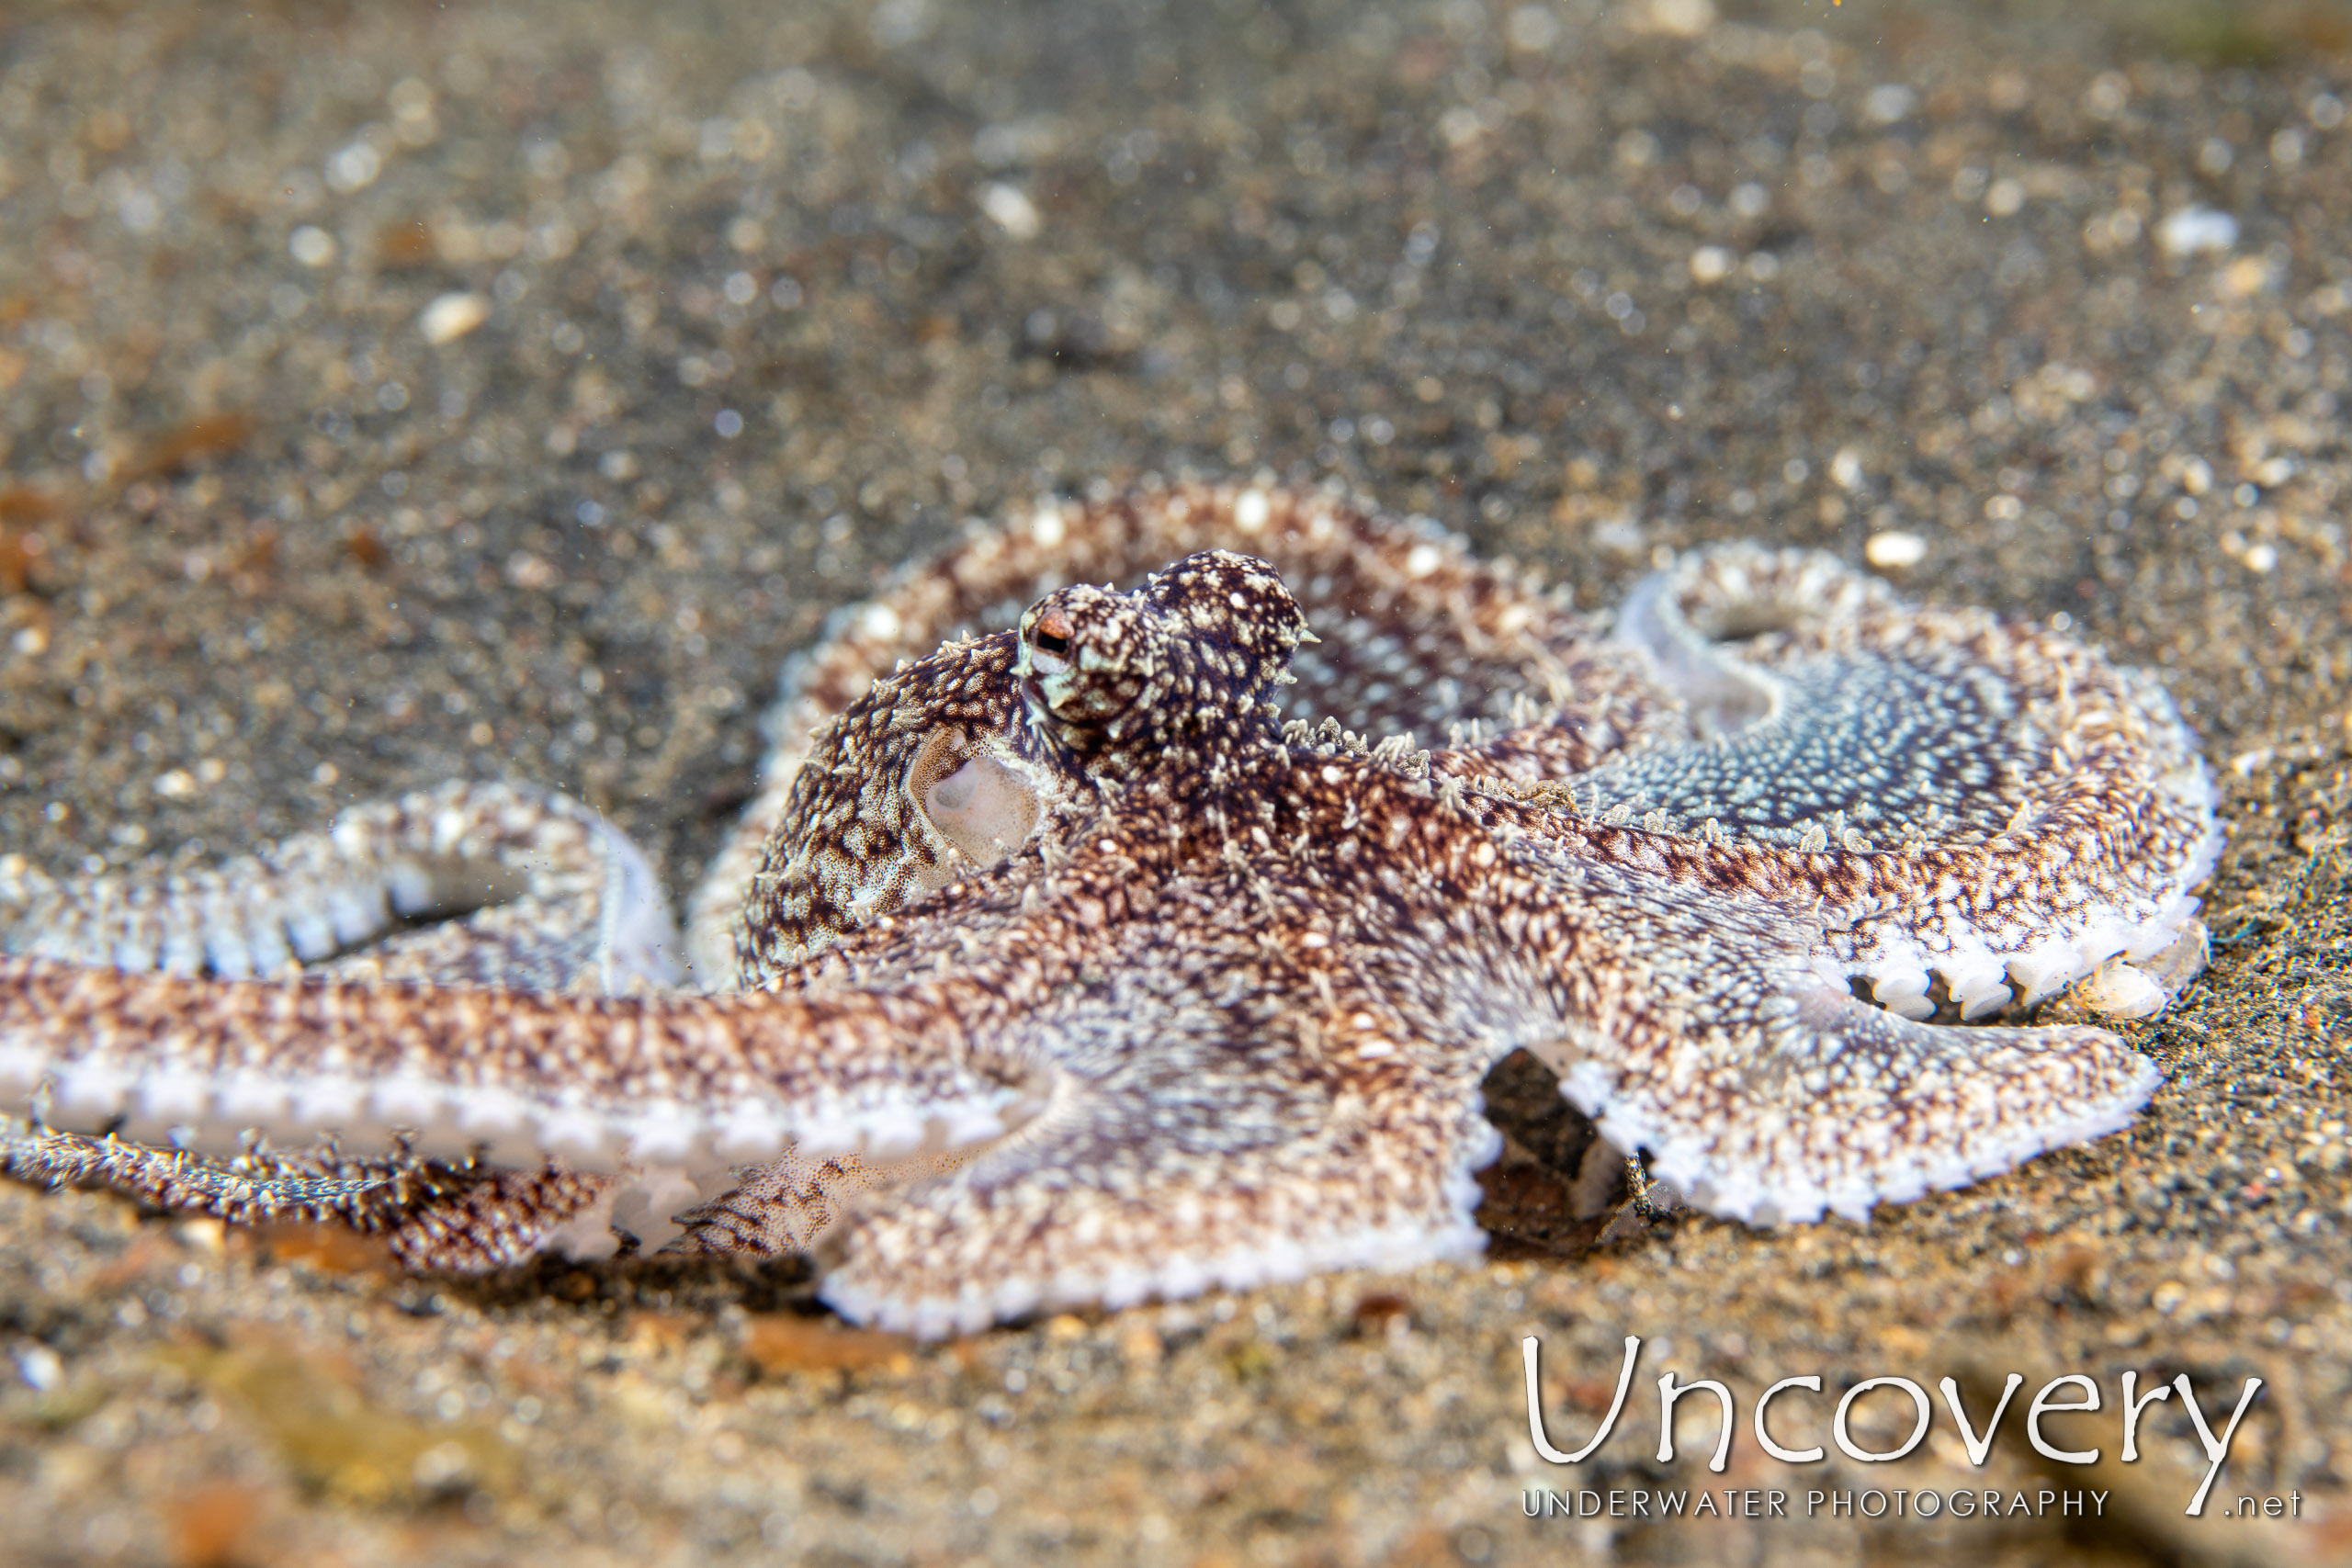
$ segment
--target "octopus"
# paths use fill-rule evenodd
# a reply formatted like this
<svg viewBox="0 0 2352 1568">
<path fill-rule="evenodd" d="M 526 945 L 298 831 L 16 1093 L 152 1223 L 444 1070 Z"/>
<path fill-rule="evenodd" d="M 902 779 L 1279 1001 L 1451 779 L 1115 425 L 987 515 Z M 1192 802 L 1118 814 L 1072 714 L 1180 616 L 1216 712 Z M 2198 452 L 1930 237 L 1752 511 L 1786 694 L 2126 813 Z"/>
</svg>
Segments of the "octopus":
<svg viewBox="0 0 2352 1568">
<path fill-rule="evenodd" d="M 2154 1062 L 2108 1028 L 2016 1018 L 2055 995 L 2119 1019 L 2158 1011 L 2204 961 L 2197 892 L 2220 851 L 2210 776 L 2164 689 L 2062 632 L 1975 609 L 1918 605 L 1826 553 L 1740 544 L 1681 553 L 1601 616 L 1439 530 L 1324 490 L 1159 481 L 1040 504 L 900 575 L 787 670 L 759 793 L 675 925 L 648 859 L 593 811 L 514 783 L 462 783 L 349 811 L 328 829 L 213 868 L 62 878 L 0 858 L 0 1164 L 22 1180 L 119 1189 L 153 1206 L 244 1222 L 308 1215 L 378 1232 L 407 1268 L 467 1271 L 634 1250 L 813 1258 L 823 1300 L 847 1318 L 936 1337 L 1064 1306 L 1126 1304 L 1354 1268 L 1395 1270 L 1479 1253 L 1477 1172 L 1498 1154 L 1481 1080 L 1508 1054 L 1532 1052 L 1602 1136 L 1699 1210 L 1763 1228 L 1865 1215 L 2124 1128 L 2160 1079 Z"/>
</svg>

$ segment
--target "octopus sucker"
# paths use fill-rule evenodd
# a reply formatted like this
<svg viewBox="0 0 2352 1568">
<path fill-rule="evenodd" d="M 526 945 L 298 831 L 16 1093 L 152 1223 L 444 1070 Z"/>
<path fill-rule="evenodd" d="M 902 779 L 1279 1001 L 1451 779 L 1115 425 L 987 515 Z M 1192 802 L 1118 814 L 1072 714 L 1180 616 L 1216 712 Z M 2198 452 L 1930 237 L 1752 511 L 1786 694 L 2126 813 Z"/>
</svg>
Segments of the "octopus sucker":
<svg viewBox="0 0 2352 1568">
<path fill-rule="evenodd" d="M 1827 554 L 1734 544 L 1689 553 L 1635 588 L 1614 616 L 1591 615 L 1437 529 L 1326 491 L 1184 482 L 1025 507 L 849 608 L 787 672 L 757 798 L 695 893 L 682 940 L 647 860 L 612 826 L 557 795 L 464 783 L 349 813 L 334 826 L 204 874 L 158 869 L 76 881 L 0 861 L 0 1165 L 24 1179 L 98 1186 L 240 1222 L 301 1213 L 376 1230 L 414 1269 L 502 1269 L 541 1252 L 809 1253 L 845 1316 L 936 1337 L 1056 1305 L 1119 1305 L 1351 1267 L 1398 1269 L 1478 1252 L 1476 1172 L 1499 1151 L 1479 1084 L 1503 1055 L 1532 1050 L 1602 1134 L 1703 1210 L 1760 1226 L 1866 1215 L 2126 1127 L 2158 1081 L 2154 1065 L 2106 1030 L 2013 1016 L 2056 993 L 2118 1018 L 2154 1012 L 2203 963 L 2196 893 L 2220 849 L 2211 780 L 2162 688 L 2059 633 L 1967 608 L 1917 605 Z"/>
</svg>

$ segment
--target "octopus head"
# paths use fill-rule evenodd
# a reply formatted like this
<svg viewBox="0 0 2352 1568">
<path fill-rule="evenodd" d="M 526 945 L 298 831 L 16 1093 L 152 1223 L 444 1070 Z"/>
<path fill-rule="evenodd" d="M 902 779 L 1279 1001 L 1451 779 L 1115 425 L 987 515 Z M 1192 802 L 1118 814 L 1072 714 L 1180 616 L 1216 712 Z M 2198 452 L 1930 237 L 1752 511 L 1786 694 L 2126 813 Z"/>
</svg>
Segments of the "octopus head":
<svg viewBox="0 0 2352 1568">
<path fill-rule="evenodd" d="M 1084 780 L 1057 773 L 1023 725 L 1010 633 L 949 645 L 881 680 L 814 737 L 753 885 L 750 908 L 763 949 L 815 951 L 950 884 L 993 869 L 1017 853 L 1037 829 L 1042 811 L 1083 788 Z"/>
<path fill-rule="evenodd" d="M 1151 576 L 1143 587 L 1127 594 L 1080 585 L 1057 591 L 1033 604 L 1021 620 L 1015 671 L 1035 726 L 1061 754 L 1106 777 L 1133 776 L 1194 754 L 1263 739 L 1274 723 L 1272 692 L 1290 681 L 1290 657 L 1301 643 L 1313 640 L 1298 605 L 1270 564 L 1233 551 L 1215 550 L 1193 555 Z"/>
<path fill-rule="evenodd" d="M 1011 754 L 1010 735 L 996 733 L 976 738 L 951 725 L 934 729 L 917 752 L 907 772 L 904 791 L 919 809 L 923 821 L 971 865 L 981 870 L 992 869 L 1020 849 L 1036 825 L 1040 793 L 1034 776 Z M 946 856 L 934 856 L 934 863 L 945 862 Z"/>
<path fill-rule="evenodd" d="M 1097 784 L 1275 730 L 1269 694 L 1286 680 L 1290 652 L 1308 637 L 1302 614 L 1271 566 L 1221 550 L 1195 556 L 1165 570 L 1130 595 L 1079 586 L 1050 594 L 1027 612 L 1020 630 L 950 644 L 880 680 L 814 736 L 752 887 L 737 948 L 750 984 L 950 885 L 994 871 L 1042 835 L 1053 835 L 1065 812 L 1097 798 Z"/>
</svg>

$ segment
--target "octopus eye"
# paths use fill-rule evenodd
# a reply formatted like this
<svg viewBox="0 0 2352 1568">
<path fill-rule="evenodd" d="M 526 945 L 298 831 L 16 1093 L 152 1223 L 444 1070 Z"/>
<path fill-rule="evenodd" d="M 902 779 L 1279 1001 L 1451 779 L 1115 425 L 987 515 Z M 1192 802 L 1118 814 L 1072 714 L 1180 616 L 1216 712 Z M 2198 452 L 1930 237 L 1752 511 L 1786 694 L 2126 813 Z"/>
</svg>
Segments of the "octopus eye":
<svg viewBox="0 0 2352 1568">
<path fill-rule="evenodd" d="M 1057 612 L 1044 615 L 1028 628 L 1032 668 L 1041 674 L 1053 675 L 1061 673 L 1069 668 L 1075 638 L 1075 629 L 1066 615 Z"/>
</svg>

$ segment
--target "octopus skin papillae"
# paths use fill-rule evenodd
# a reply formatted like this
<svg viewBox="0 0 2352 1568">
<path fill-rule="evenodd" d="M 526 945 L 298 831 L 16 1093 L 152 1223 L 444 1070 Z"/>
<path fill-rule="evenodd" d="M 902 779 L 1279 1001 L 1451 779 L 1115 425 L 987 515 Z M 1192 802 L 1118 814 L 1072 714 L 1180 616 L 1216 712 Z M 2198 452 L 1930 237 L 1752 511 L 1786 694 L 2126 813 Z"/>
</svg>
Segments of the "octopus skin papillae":
<svg viewBox="0 0 2352 1568">
<path fill-rule="evenodd" d="M 2124 1127 L 2159 1079 L 2150 1060 L 2103 1029 L 1979 1022 L 2060 993 L 2120 1017 L 2155 1011 L 2204 958 L 2195 896 L 2220 846 L 2207 771 L 2163 690 L 2059 632 L 1968 608 L 1920 607 L 1826 554 L 1738 545 L 1684 553 L 1598 618 L 1437 530 L 1329 492 L 1190 481 L 1045 502 L 907 571 L 787 671 L 759 795 L 674 927 L 657 877 L 618 830 L 561 796 L 505 783 L 462 784 L 345 813 L 332 828 L 210 871 L 51 878 L 10 855 L 0 872 L 0 1163 L 22 1179 L 117 1188 L 170 1211 L 336 1219 L 383 1235 L 406 1267 L 473 1271 L 618 1249 L 815 1256 L 824 1300 L 847 1317 L 935 1337 L 1036 1312 L 1477 1254 L 1476 1173 L 1498 1152 L 1479 1085 L 1507 1053 L 1532 1051 L 1604 1137 L 1701 1210 L 1762 1226 L 1861 1215 Z"/>
</svg>

